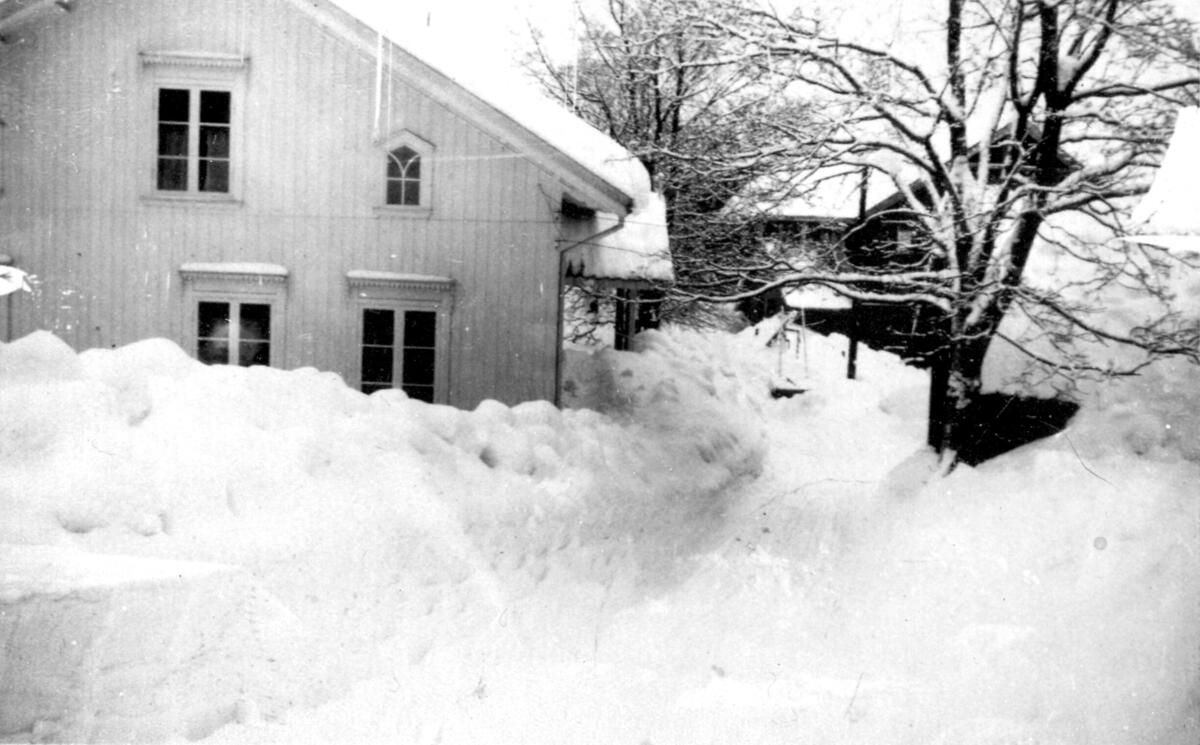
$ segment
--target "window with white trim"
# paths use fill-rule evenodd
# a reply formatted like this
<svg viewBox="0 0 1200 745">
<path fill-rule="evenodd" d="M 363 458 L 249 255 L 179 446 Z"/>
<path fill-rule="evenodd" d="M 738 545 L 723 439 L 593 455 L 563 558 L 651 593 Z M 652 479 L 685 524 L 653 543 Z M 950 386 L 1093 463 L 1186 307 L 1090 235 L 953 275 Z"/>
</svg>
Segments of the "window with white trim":
<svg viewBox="0 0 1200 745">
<path fill-rule="evenodd" d="M 434 148 L 432 144 L 411 132 L 403 131 L 388 139 L 384 144 L 384 159 L 383 208 L 388 211 L 404 214 L 429 210 L 431 204 Z"/>
<path fill-rule="evenodd" d="M 152 156 L 147 194 L 151 199 L 234 202 L 239 196 L 245 82 L 248 60 L 243 56 L 201 52 L 141 52 L 148 125 L 146 153 Z"/>
<path fill-rule="evenodd" d="M 362 312 L 361 390 L 366 393 L 389 388 L 399 388 L 412 398 L 432 403 L 435 399 L 437 375 L 437 347 L 438 315 L 435 310 L 363 307 Z"/>
<path fill-rule="evenodd" d="M 390 205 L 420 206 L 421 178 L 421 157 L 416 151 L 406 146 L 402 146 L 388 153 L 386 203 Z"/>
<path fill-rule="evenodd" d="M 287 269 L 273 265 L 219 263 L 215 264 L 185 264 L 180 271 L 184 281 L 186 348 L 202 363 L 242 366 L 282 364 L 283 323 L 286 297 Z"/>
<path fill-rule="evenodd" d="M 358 386 L 365 394 L 386 389 L 401 389 L 411 398 L 433 403 L 444 403 L 448 400 L 450 319 L 454 281 L 446 278 L 367 272 L 349 272 L 348 279 L 353 293 L 358 344 L 355 362 Z"/>
<path fill-rule="evenodd" d="M 202 300 L 197 303 L 197 359 L 206 364 L 229 364 L 241 366 L 263 365 L 268 367 L 271 363 L 271 304 L 256 302 Z"/>
<path fill-rule="evenodd" d="M 202 88 L 160 87 L 157 92 L 157 152 L 156 187 L 159 191 L 228 194 L 230 190 L 232 117 L 232 95 L 231 91 Z"/>
</svg>

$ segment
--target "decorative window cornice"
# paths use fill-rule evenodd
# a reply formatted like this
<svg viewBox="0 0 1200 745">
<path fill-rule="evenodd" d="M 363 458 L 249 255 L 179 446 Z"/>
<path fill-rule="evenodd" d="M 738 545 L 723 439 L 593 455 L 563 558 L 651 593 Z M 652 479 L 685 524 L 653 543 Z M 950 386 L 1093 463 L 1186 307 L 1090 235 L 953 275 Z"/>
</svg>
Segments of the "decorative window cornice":
<svg viewBox="0 0 1200 745">
<path fill-rule="evenodd" d="M 392 132 L 385 137 L 377 139 L 376 144 L 390 151 L 402 146 L 408 146 L 419 154 L 428 156 L 436 150 L 435 145 L 429 140 L 411 130 L 402 128 Z"/>
<path fill-rule="evenodd" d="M 166 51 L 143 51 L 138 54 L 144 67 L 162 66 L 169 67 L 184 67 L 231 70 L 240 70 L 246 68 L 249 63 L 249 58 L 244 55 L 209 52 Z"/>
<path fill-rule="evenodd" d="M 181 266 L 179 271 L 185 281 L 210 280 L 259 285 L 282 285 L 286 283 L 288 272 L 286 268 L 278 265 L 270 264 L 238 263 L 189 263 Z"/>
<path fill-rule="evenodd" d="M 397 290 L 448 293 L 452 292 L 455 286 L 455 280 L 447 277 L 358 270 L 347 271 L 347 281 L 352 289 L 375 288 L 384 288 Z"/>
</svg>

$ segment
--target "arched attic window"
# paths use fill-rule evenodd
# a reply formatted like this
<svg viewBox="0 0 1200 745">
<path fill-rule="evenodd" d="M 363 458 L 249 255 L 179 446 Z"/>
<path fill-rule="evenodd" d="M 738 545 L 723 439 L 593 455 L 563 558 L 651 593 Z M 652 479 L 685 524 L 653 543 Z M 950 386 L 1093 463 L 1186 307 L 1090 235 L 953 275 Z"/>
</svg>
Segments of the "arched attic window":
<svg viewBox="0 0 1200 745">
<path fill-rule="evenodd" d="M 407 130 L 391 138 L 385 144 L 385 207 L 398 208 L 404 211 L 429 208 L 432 185 L 432 145 Z"/>
<path fill-rule="evenodd" d="M 421 205 L 421 155 L 408 146 L 402 146 L 389 151 L 387 159 L 387 193 L 386 203 L 390 205 L 417 206 Z"/>
</svg>

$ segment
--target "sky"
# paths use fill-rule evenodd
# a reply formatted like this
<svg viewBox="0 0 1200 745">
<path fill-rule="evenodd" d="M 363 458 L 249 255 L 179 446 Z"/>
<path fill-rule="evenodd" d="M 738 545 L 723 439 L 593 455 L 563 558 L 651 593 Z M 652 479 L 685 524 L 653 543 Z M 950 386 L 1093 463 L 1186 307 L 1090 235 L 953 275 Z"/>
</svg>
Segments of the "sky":
<svg viewBox="0 0 1200 745">
<path fill-rule="evenodd" d="M 384 29 L 400 42 L 415 32 L 424 41 L 456 49 L 479 60 L 498 62 L 516 60 L 529 45 L 529 25 L 534 25 L 541 31 L 547 50 L 560 61 L 569 61 L 575 54 L 576 9 L 581 0 L 336 0 L 345 8 Z M 901 16 L 929 12 L 929 0 L 891 0 L 873 5 L 869 23 L 854 19 L 863 17 L 861 0 L 825 0 L 821 5 L 822 12 L 840 25 L 863 25 L 863 32 L 899 29 Z M 1200 24 L 1200 0 L 1174 0 L 1181 15 Z M 780 9 L 798 4 L 803 0 L 769 0 Z M 585 5 L 596 0 L 582 0 Z"/>
<path fill-rule="evenodd" d="M 574 0 L 410 0 L 337 0 L 342 6 L 368 20 L 385 26 L 384 30 L 399 35 L 418 33 L 430 40 L 460 48 L 466 53 L 482 58 L 513 59 L 515 51 L 528 43 L 528 21 L 533 20 L 546 34 L 555 54 L 567 57 L 571 55 Z"/>
</svg>

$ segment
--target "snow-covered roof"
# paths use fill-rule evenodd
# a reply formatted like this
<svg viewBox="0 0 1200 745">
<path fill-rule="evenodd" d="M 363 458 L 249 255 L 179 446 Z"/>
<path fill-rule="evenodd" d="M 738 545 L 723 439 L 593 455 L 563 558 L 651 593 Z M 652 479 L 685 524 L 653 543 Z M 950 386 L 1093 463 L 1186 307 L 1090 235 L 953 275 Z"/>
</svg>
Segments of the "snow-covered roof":
<svg viewBox="0 0 1200 745">
<path fill-rule="evenodd" d="M 1135 209 L 1132 218 L 1138 241 L 1171 248 L 1194 250 L 1200 249 L 1200 206 L 1196 199 L 1197 169 L 1200 165 L 1200 107 L 1189 107 L 1180 110 L 1169 146 L 1149 191 Z"/>
<path fill-rule="evenodd" d="M 634 234 L 602 242 L 621 250 L 646 243 L 649 231 L 665 240 L 665 212 L 661 223 L 650 227 L 644 224 L 661 211 L 653 209 L 650 176 L 638 158 L 616 141 L 539 92 L 507 60 L 485 60 L 478 54 L 463 55 L 456 45 L 439 44 L 393 22 L 390 3 L 354 3 L 349 0 L 289 0 L 295 8 L 350 42 L 362 53 L 375 57 L 384 48 L 390 74 L 400 74 L 433 98 L 456 108 L 499 136 L 517 152 L 558 177 L 566 195 L 575 202 L 600 212 L 626 215 L 624 231 L 633 228 Z M 0 25 L 15 25 L 57 6 L 45 0 L 0 0 Z M 650 275 L 642 278 L 656 279 L 670 273 L 668 253 L 655 250 L 668 264 L 665 268 L 650 260 L 642 263 Z M 619 255 L 608 261 L 613 264 L 628 264 L 628 257 Z"/>
<path fill-rule="evenodd" d="M 507 60 L 484 60 L 479 54 L 461 55 L 457 46 L 442 43 L 414 31 L 410 26 L 397 25 L 387 4 L 330 0 L 333 4 L 393 42 L 400 52 L 409 54 L 436 74 L 443 76 L 515 126 L 530 134 L 537 144 L 523 154 L 536 157 L 544 149 L 559 154 L 622 197 L 623 223 L 617 212 L 593 199 L 583 198 L 576 201 L 596 210 L 601 231 L 619 225 L 618 229 L 568 252 L 568 264 L 579 277 L 644 281 L 673 281 L 673 271 L 667 243 L 666 211 L 660 196 L 654 193 L 648 171 L 634 154 L 569 110 L 534 89 L 529 79 L 518 74 Z M 570 185 L 566 185 L 568 195 L 575 198 Z M 307 9 L 307 2 L 292 0 Z"/>
<path fill-rule="evenodd" d="M 568 274 L 573 277 L 610 280 L 640 280 L 660 282 L 673 282 L 674 276 L 667 236 L 665 203 L 660 195 L 652 192 L 645 203 L 635 208 L 621 226 L 618 216 L 608 213 L 598 213 L 596 220 L 596 236 L 571 246 L 565 253 Z M 619 225 L 619 230 L 607 232 Z"/>
<path fill-rule="evenodd" d="M 856 220 L 860 215 L 860 202 L 864 181 L 862 169 L 843 165 L 837 165 L 800 170 L 792 173 L 768 175 L 752 182 L 741 196 L 731 202 L 730 208 L 734 210 L 749 210 L 776 218 L 799 220 Z M 876 171 L 869 171 L 866 180 L 866 204 L 871 207 L 896 193 L 895 184 L 885 175 Z"/>
<path fill-rule="evenodd" d="M 850 299 L 825 286 L 819 285 L 807 285 L 788 290 L 784 294 L 784 302 L 787 307 L 797 309 L 841 310 L 852 308 Z"/>
<path fill-rule="evenodd" d="M 734 207 L 738 209 L 749 209 L 776 217 L 820 219 L 824 218 L 853 219 L 859 215 L 859 193 L 862 181 L 861 171 L 841 167 L 829 167 L 803 170 L 795 173 L 767 176 L 752 182 Z"/>
<path fill-rule="evenodd" d="M 479 54 L 462 54 L 460 48 L 438 43 L 406 26 L 395 24 L 388 3 L 352 3 L 345 0 L 329 0 L 345 12 L 386 37 L 401 51 L 412 55 L 437 73 L 447 78 L 571 160 L 628 197 L 631 206 L 643 203 L 651 189 L 649 175 L 639 160 L 625 148 L 574 114 L 535 90 L 529 81 L 519 75 L 508 60 L 483 60 Z M 300 5 L 309 5 L 303 0 L 293 0 Z"/>
</svg>

